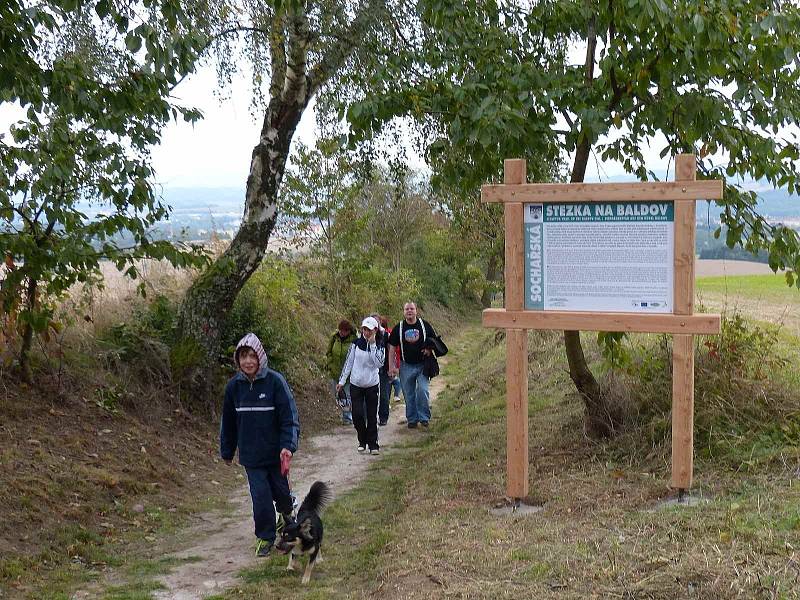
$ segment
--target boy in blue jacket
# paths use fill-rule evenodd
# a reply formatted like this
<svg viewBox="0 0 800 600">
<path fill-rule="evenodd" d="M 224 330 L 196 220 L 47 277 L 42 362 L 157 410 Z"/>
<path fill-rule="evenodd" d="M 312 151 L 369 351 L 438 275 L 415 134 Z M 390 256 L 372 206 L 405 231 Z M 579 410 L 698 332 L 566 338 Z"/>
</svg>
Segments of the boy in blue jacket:
<svg viewBox="0 0 800 600">
<path fill-rule="evenodd" d="M 292 394 L 284 377 L 267 366 L 267 356 L 259 339 L 254 333 L 248 333 L 238 343 L 233 359 L 240 371 L 226 385 L 220 436 L 220 456 L 230 466 L 238 446 L 240 463 L 246 470 L 252 501 L 257 541 L 255 554 L 260 557 L 268 556 L 276 537 L 276 507 L 286 520 L 293 509 L 287 475 L 281 473 L 281 459 L 287 461 L 297 450 L 299 430 L 298 412 Z"/>
</svg>

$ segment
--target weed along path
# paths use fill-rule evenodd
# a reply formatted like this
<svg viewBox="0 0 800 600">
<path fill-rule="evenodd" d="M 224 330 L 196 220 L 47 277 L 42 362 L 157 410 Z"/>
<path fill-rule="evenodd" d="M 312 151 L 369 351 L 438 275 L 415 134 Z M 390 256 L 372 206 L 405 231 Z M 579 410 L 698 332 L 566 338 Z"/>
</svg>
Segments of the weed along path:
<svg viewBox="0 0 800 600">
<path fill-rule="evenodd" d="M 152 592 L 157 600 L 194 600 L 218 593 L 236 584 L 241 570 L 258 564 L 254 554 L 254 538 L 251 505 L 247 485 L 238 488 L 232 501 L 234 508 L 230 514 L 209 513 L 198 516 L 196 524 L 179 536 L 190 541 L 184 548 L 168 557 L 168 562 L 178 565 L 169 573 L 160 577 L 158 583 L 163 587 Z M 331 433 L 301 441 L 300 451 L 292 462 L 291 484 L 300 502 L 314 481 L 320 480 L 330 484 L 335 498 L 354 487 L 362 480 L 370 466 L 395 451 L 399 440 L 410 433 L 402 422 L 405 418 L 404 404 L 393 405 L 388 425 L 380 428 L 381 456 L 360 455 L 356 450 L 357 443 L 354 428 L 341 426 Z M 444 384 L 441 376 L 432 380 L 430 390 L 432 403 Z M 425 435 L 419 428 L 418 433 Z"/>
</svg>

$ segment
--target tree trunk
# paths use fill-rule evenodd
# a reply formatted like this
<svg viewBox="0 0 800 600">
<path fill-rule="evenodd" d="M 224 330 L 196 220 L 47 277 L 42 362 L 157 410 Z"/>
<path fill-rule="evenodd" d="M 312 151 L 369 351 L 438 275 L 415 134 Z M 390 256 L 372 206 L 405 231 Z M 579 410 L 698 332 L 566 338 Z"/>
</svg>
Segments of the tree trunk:
<svg viewBox="0 0 800 600">
<path fill-rule="evenodd" d="M 587 433 L 597 437 L 607 437 L 613 433 L 615 422 L 612 413 L 606 405 L 601 394 L 599 383 L 591 371 L 586 360 L 578 331 L 564 331 L 564 341 L 570 376 L 585 405 L 586 423 Z M 570 179 L 571 183 L 583 183 L 585 174 L 592 147 L 587 136 L 582 132 L 578 142 Z M 588 23 L 587 38 L 587 48 L 585 66 L 585 82 L 587 86 L 592 85 L 596 47 L 596 28 L 595 19 L 593 16 Z"/>
<path fill-rule="evenodd" d="M 493 247 L 489 256 L 486 271 L 486 286 L 485 286 L 481 296 L 481 304 L 483 308 L 488 308 L 491 306 L 492 296 L 492 284 L 497 280 L 498 274 L 498 258 L 497 253 Z"/>
<path fill-rule="evenodd" d="M 22 380 L 28 384 L 32 383 L 33 378 L 30 362 L 30 352 L 32 347 L 33 335 L 33 327 L 29 320 L 24 326 L 19 358 L 19 373 Z M 32 314 L 36 305 L 36 298 L 38 283 L 34 278 L 29 277 L 26 293 L 26 303 L 29 314 Z"/>
<path fill-rule="evenodd" d="M 181 339 L 200 350 L 201 362 L 188 370 L 189 385 L 206 398 L 212 389 L 218 365 L 221 338 L 228 314 L 239 292 L 263 259 L 271 233 L 277 220 L 277 196 L 288 156 L 292 137 L 310 98 L 307 88 L 303 85 L 303 93 L 293 101 L 287 101 L 282 97 L 274 97 L 269 103 L 262 126 L 259 143 L 253 149 L 247 185 L 243 221 L 236 235 L 227 249 L 197 280 L 188 291 L 183 303 L 180 320 Z"/>
</svg>

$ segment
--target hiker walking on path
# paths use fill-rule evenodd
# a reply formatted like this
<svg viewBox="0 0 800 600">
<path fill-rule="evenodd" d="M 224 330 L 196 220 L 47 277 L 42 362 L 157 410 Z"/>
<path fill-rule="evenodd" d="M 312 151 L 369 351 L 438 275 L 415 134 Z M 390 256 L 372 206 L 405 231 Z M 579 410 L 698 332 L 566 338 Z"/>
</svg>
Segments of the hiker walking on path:
<svg viewBox="0 0 800 600">
<path fill-rule="evenodd" d="M 285 520 L 290 518 L 293 507 L 288 478 L 288 462 L 297 449 L 299 432 L 298 412 L 290 389 L 282 374 L 268 368 L 266 352 L 256 334 L 248 333 L 239 341 L 234 356 L 234 361 L 240 371 L 226 384 L 220 434 L 220 456 L 230 466 L 238 447 L 240 464 L 245 467 L 252 501 L 256 538 L 256 554 L 260 557 L 268 556 L 276 537 L 276 508 Z"/>
<path fill-rule="evenodd" d="M 358 437 L 358 453 L 364 453 L 368 449 L 370 454 L 379 454 L 377 415 L 379 387 L 379 371 L 385 360 L 385 347 L 383 338 L 377 339 L 379 324 L 373 317 L 367 317 L 362 321 L 361 335 L 351 346 L 337 385 L 337 391 L 343 388 L 349 378 L 352 402 L 353 421 Z"/>
<path fill-rule="evenodd" d="M 395 397 L 399 397 L 399 382 L 396 377 L 389 374 L 390 368 L 390 364 L 388 356 L 380 370 L 380 399 L 378 412 L 379 426 L 385 426 L 388 422 L 390 411 L 390 400 L 393 386 L 395 389 Z M 391 334 L 386 317 L 380 317 L 381 330 L 386 339 Z M 399 369 L 399 360 L 393 364 Z"/>
<path fill-rule="evenodd" d="M 353 425 L 352 410 L 352 403 L 349 382 L 339 390 L 337 384 L 351 345 L 356 339 L 356 335 L 351 324 L 348 320 L 344 319 L 339 322 L 337 331 L 331 335 L 326 353 L 326 368 L 330 381 L 331 392 L 341 412 L 342 424 Z"/>
<path fill-rule="evenodd" d="M 395 365 L 396 353 L 399 346 L 400 358 L 399 377 L 405 400 L 407 426 L 412 429 L 417 428 L 418 423 L 424 427 L 428 426 L 431 416 L 429 397 L 429 387 L 430 379 L 423 370 L 426 357 L 433 353 L 427 341 L 436 337 L 436 332 L 430 324 L 417 317 L 417 308 L 415 302 L 407 302 L 404 306 L 404 318 L 393 328 L 389 337 L 389 376 L 396 376 L 399 372 Z"/>
</svg>

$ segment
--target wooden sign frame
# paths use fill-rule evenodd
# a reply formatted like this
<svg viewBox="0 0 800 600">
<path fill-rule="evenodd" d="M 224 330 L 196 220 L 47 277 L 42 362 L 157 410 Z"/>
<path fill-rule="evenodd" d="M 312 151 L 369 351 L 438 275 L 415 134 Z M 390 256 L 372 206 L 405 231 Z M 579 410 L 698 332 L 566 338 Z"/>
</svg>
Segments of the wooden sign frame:
<svg viewBox="0 0 800 600">
<path fill-rule="evenodd" d="M 526 183 L 526 161 L 522 158 L 504 160 L 504 184 L 482 186 L 481 195 L 482 202 L 503 202 L 505 215 L 505 308 L 483 310 L 483 327 L 506 328 L 507 458 L 507 495 L 517 500 L 529 494 L 528 419 L 528 329 L 617 331 L 673 334 L 672 441 L 672 486 L 682 495 L 692 486 L 693 470 L 694 357 L 693 336 L 697 334 L 719 334 L 721 317 L 717 314 L 694 314 L 695 202 L 699 199 L 722 199 L 723 181 L 696 181 L 696 157 L 692 154 L 676 155 L 675 182 L 548 184 Z M 557 202 L 663 201 L 674 201 L 674 290 L 672 314 L 659 314 L 559 311 L 530 311 L 524 309 L 524 250 L 523 217 L 524 203 Z"/>
</svg>

